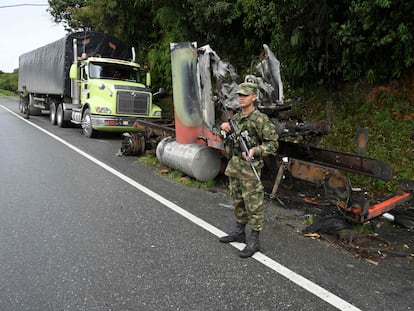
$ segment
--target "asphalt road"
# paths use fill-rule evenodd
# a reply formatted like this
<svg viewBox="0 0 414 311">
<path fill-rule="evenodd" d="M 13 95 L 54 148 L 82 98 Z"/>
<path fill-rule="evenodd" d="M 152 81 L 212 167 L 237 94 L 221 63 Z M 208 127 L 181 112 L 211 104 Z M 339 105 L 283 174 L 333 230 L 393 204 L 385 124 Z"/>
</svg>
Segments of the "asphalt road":
<svg viewBox="0 0 414 311">
<path fill-rule="evenodd" d="M 310 240 L 271 216 L 272 203 L 268 203 L 266 225 L 261 237 L 263 250 L 252 258 L 239 259 L 237 248 L 219 243 L 218 238 L 233 222 L 229 199 L 224 190 L 210 191 L 186 187 L 158 174 L 154 167 L 143 165 L 132 157 L 119 157 L 115 155 L 121 144 L 118 135 L 103 135 L 97 139 L 86 139 L 78 128 L 59 128 L 50 124 L 46 116 L 35 116 L 27 121 L 18 116 L 16 99 L 2 97 L 0 103 L 0 310 L 274 310 L 414 310 L 414 274 L 412 260 L 389 261 L 376 265 L 352 256 L 340 248 L 320 240 Z"/>
</svg>

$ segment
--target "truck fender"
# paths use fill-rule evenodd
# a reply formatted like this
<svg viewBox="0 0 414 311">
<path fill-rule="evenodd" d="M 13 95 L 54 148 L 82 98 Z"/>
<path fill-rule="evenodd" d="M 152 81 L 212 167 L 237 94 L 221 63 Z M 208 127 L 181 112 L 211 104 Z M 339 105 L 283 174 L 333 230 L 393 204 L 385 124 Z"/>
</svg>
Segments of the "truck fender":
<svg viewBox="0 0 414 311">
<path fill-rule="evenodd" d="M 62 102 L 58 102 L 56 108 L 56 122 L 59 127 L 66 127 L 70 120 L 71 120 L 72 110 L 73 105 L 69 103 Z"/>
<path fill-rule="evenodd" d="M 60 104 L 62 105 L 64 117 L 64 121 L 69 121 L 71 120 L 71 116 L 73 105 L 69 103 L 62 102 L 58 104 Z"/>
</svg>

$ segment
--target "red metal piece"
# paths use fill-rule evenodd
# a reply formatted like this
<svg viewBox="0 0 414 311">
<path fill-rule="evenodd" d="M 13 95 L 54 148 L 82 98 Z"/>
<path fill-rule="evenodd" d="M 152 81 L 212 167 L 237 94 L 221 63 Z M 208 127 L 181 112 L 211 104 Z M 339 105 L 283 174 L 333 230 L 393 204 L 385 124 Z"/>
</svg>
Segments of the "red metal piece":
<svg viewBox="0 0 414 311">
<path fill-rule="evenodd" d="M 183 144 L 187 144 L 196 143 L 199 136 L 202 135 L 203 131 L 203 126 L 201 125 L 189 126 L 182 123 L 180 119 L 176 116 L 175 117 L 175 125 L 176 133 L 175 137 L 177 142 Z"/>
<path fill-rule="evenodd" d="M 345 215 L 349 218 L 360 223 L 365 222 L 382 214 L 391 210 L 397 206 L 406 202 L 411 199 L 411 194 L 408 192 L 403 192 L 392 197 L 386 200 L 373 205 L 364 210 L 364 207 L 358 206 L 352 206 L 346 210 L 342 207 Z"/>
</svg>

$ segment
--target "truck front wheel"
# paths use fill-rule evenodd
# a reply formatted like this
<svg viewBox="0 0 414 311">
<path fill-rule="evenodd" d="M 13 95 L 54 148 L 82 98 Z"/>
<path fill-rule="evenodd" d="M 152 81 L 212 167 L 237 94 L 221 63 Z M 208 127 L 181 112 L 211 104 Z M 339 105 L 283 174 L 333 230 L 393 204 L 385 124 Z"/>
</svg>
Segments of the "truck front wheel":
<svg viewBox="0 0 414 311">
<path fill-rule="evenodd" d="M 92 122 L 89 108 L 84 111 L 82 122 L 82 126 L 83 132 L 86 137 L 91 138 L 95 137 L 96 133 L 96 132 L 92 127 Z"/>
</svg>

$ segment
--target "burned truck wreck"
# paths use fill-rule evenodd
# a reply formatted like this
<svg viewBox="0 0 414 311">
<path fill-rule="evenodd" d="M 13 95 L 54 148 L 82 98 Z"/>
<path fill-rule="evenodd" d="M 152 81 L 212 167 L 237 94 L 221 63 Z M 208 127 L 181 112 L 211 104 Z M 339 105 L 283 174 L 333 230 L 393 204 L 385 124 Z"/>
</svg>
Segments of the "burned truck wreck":
<svg viewBox="0 0 414 311">
<path fill-rule="evenodd" d="M 170 43 L 174 109 L 174 120 L 152 122 L 137 120 L 134 125 L 142 133 L 125 133 L 120 152 L 125 155 L 138 155 L 149 149 L 155 150 L 158 159 L 163 164 L 202 181 L 213 179 L 222 172 L 226 164 L 224 143 L 220 131 L 220 124 L 226 120 L 222 104 L 230 111 L 236 112 L 239 108 L 236 93 L 238 82 L 255 82 L 258 86 L 258 95 L 257 108 L 268 115 L 276 127 L 279 137 L 279 148 L 274 156 L 265 158 L 265 166 L 260 177 L 270 198 L 277 198 L 279 185 L 296 180 L 308 182 L 324 189 L 325 196 L 350 220 L 361 223 L 378 216 L 410 200 L 412 194 L 408 191 L 404 191 L 382 202 L 372 205 L 367 201 L 354 203 L 350 181 L 342 172 L 349 172 L 383 180 L 392 180 L 391 168 L 384 162 L 358 154 L 347 153 L 319 148 L 320 138 L 331 130 L 332 122 L 332 106 L 328 103 L 326 107 L 326 119 L 315 122 L 306 122 L 293 117 L 290 102 L 284 99 L 283 85 L 280 73 L 280 63 L 267 45 L 263 45 L 264 50 L 263 57 L 252 64 L 250 73 L 242 79 L 237 75 L 232 65 L 221 60 L 217 53 L 208 45 L 198 48 L 195 42 Z M 362 131 L 358 140 L 358 150 L 363 150 L 367 141 L 366 132 Z"/>
</svg>

